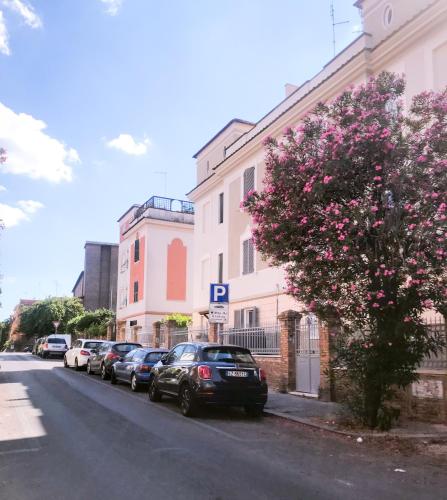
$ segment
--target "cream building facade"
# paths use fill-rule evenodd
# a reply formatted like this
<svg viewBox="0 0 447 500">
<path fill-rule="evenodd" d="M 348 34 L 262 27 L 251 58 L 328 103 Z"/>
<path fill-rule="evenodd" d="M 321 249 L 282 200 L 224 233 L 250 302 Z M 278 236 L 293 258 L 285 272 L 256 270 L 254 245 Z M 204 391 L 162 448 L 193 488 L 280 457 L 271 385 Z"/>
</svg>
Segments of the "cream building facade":
<svg viewBox="0 0 447 500">
<path fill-rule="evenodd" d="M 265 170 L 263 140 L 267 136 L 279 137 L 286 127 L 295 126 L 318 102 L 330 100 L 339 94 L 350 84 L 358 84 L 386 69 L 406 76 L 407 84 L 404 103 L 408 104 L 412 96 L 426 89 L 440 90 L 447 85 L 447 0 L 358 0 L 355 5 L 360 9 L 363 22 L 363 33 L 333 59 L 311 80 L 298 87 L 286 85 L 286 98 L 256 123 L 236 119 L 231 121 L 195 155 L 197 162 L 197 186 L 187 195 L 196 205 L 196 221 L 194 235 L 194 252 L 193 319 L 195 327 L 204 327 L 207 321 L 204 315 L 208 308 L 210 282 L 224 281 L 230 284 L 230 327 L 248 327 L 275 321 L 278 312 L 289 309 L 299 309 L 298 305 L 284 293 L 285 286 L 283 270 L 269 266 L 252 247 L 251 240 L 251 222 L 249 216 L 241 211 L 240 204 L 246 192 L 252 188 L 261 189 Z"/>
</svg>

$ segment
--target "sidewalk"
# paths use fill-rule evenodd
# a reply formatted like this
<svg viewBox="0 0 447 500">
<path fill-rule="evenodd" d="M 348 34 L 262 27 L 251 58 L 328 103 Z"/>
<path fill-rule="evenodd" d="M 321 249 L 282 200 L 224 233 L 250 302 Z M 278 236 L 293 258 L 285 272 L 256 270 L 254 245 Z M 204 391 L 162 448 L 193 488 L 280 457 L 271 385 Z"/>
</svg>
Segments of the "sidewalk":
<svg viewBox="0 0 447 500">
<path fill-rule="evenodd" d="M 283 418 L 316 428 L 343 435 L 354 437 L 366 437 L 370 438 L 383 437 L 397 437 L 407 439 L 432 439 L 447 440 L 447 425 L 426 423 L 415 421 L 404 421 L 394 428 L 389 432 L 384 432 L 364 430 L 355 430 L 345 429 L 336 424 L 338 418 L 343 414 L 343 408 L 340 404 L 332 402 L 323 402 L 316 399 L 305 398 L 290 393 L 286 394 L 269 391 L 268 400 L 264 410 L 266 414 L 272 415 Z"/>
</svg>

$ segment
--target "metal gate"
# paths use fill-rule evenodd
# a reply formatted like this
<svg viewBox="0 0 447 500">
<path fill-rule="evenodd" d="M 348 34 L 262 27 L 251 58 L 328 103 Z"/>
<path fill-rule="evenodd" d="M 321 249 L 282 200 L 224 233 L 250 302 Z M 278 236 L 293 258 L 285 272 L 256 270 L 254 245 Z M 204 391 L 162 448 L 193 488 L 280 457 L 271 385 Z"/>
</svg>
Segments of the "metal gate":
<svg viewBox="0 0 447 500">
<path fill-rule="evenodd" d="M 320 383 L 320 346 L 318 320 L 315 315 L 303 316 L 301 320 L 296 322 L 295 335 L 296 357 L 296 391 L 317 395 Z"/>
</svg>

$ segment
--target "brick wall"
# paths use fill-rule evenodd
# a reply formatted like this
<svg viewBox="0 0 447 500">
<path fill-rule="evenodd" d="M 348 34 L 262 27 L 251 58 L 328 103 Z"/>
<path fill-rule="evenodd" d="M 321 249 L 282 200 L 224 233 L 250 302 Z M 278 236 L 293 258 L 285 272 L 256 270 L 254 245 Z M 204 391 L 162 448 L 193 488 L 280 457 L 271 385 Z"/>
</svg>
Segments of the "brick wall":
<svg viewBox="0 0 447 500">
<path fill-rule="evenodd" d="M 270 389 L 276 391 L 283 392 L 287 392 L 287 381 L 284 374 L 284 367 L 280 356 L 255 356 L 254 357 L 258 366 L 264 370 L 266 374 L 267 378 L 267 382 Z"/>
</svg>

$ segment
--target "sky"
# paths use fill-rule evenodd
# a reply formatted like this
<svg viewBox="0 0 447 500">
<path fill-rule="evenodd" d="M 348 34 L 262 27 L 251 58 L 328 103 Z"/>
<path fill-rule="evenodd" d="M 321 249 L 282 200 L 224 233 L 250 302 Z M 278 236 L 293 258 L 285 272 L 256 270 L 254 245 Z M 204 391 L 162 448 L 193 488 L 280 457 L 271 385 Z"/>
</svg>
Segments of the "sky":
<svg viewBox="0 0 447 500">
<path fill-rule="evenodd" d="M 83 266 L 85 241 L 118 243 L 119 234 L 117 220 L 132 204 L 141 204 L 153 195 L 184 199 L 195 184 L 195 162 L 192 156 L 231 119 L 239 118 L 255 122 L 283 100 L 285 83 L 300 84 L 314 76 L 333 56 L 330 0 L 58 0 L 0 0 L 0 146 L 6 150 L 6 161 L 0 165 L 0 215 L 5 227 L 0 231 L 1 319 L 7 318 L 20 299 L 43 299 L 49 296 L 69 295 Z M 359 35 L 361 21 L 353 0 L 334 0 L 336 21 L 350 21 L 336 27 L 337 53 Z"/>
</svg>

